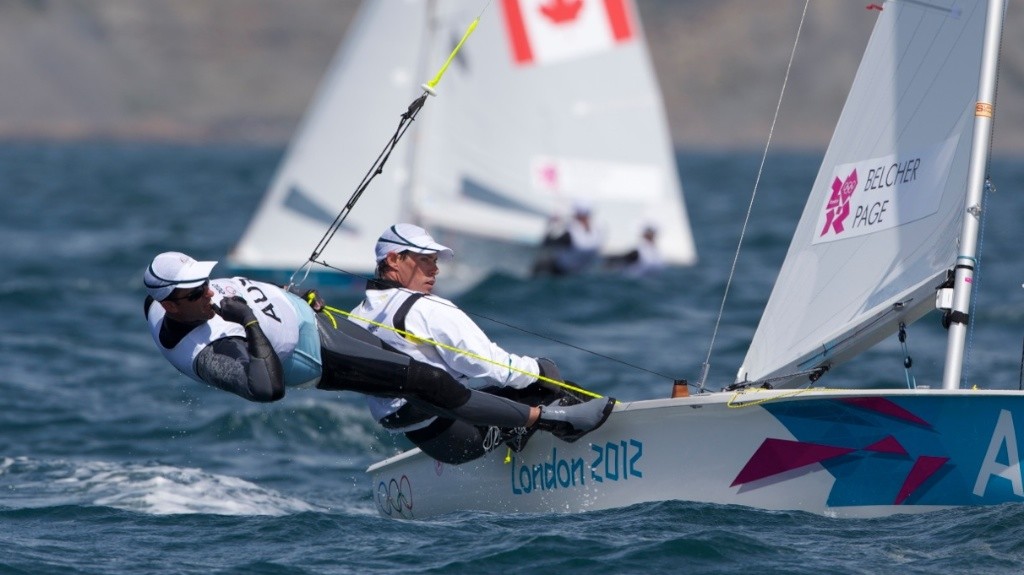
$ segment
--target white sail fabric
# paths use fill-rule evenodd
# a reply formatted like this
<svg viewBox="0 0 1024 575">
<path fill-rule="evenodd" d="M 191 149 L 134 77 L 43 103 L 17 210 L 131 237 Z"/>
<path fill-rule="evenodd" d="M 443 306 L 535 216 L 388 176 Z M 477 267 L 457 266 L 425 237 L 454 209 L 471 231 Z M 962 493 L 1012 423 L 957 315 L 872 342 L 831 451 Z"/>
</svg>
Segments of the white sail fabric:
<svg viewBox="0 0 1024 575">
<path fill-rule="evenodd" d="M 934 302 L 934 291 L 954 262 L 964 202 L 985 20 L 986 2 L 971 0 L 885 1 L 847 100 L 763 316 L 736 381 L 755 381 L 844 362 L 897 330 L 900 322 L 910 323 L 928 311 Z M 808 381 L 804 378 L 774 382 L 776 386 L 795 385 Z"/>
<path fill-rule="evenodd" d="M 266 270 L 295 270 L 302 266 L 398 125 L 401 114 L 420 91 L 422 81 L 417 60 L 425 37 L 426 4 L 422 2 L 369 2 L 363 5 L 339 50 L 253 219 L 227 259 L 238 272 L 256 275 Z M 388 226 L 407 217 L 400 194 L 404 172 L 399 161 L 392 159 L 385 171 L 364 194 L 355 211 L 322 256 L 332 266 L 362 272 L 373 268 L 373 247 L 378 236 Z M 395 18 L 387 18 L 388 11 L 396 13 Z"/>
<path fill-rule="evenodd" d="M 442 269 L 445 293 L 456 293 L 496 271 L 523 276 L 530 271 L 550 216 L 566 214 L 574 201 L 588 200 L 597 224 L 605 233 L 605 253 L 616 253 L 634 248 L 645 224 L 657 225 L 664 261 L 679 265 L 694 264 L 696 257 L 661 99 L 635 8 L 628 0 L 585 1 L 577 7 L 527 0 L 495 2 L 457 56 L 384 171 L 367 190 L 322 258 L 331 265 L 357 274 L 372 273 L 374 240 L 385 227 L 400 220 L 419 224 L 455 251 L 455 261 Z M 479 4 L 459 1 L 379 0 L 365 3 L 260 208 L 229 259 L 237 269 L 300 267 L 333 218 L 397 125 L 399 116 L 445 59 L 481 8 Z"/>
</svg>

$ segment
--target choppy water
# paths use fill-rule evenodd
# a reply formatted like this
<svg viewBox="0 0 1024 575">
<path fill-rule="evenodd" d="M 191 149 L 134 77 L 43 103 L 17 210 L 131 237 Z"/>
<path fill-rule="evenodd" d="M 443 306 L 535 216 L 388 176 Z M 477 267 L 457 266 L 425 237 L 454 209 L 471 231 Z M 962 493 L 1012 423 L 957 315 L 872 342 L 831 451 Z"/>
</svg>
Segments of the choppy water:
<svg viewBox="0 0 1024 575">
<path fill-rule="evenodd" d="M 282 150 L 159 146 L 8 144 L 0 146 L 0 260 L 0 347 L 3 406 L 0 433 L 0 573 L 562 573 L 1016 573 L 1024 562 L 1024 506 L 1013 505 L 871 520 L 847 520 L 675 501 L 579 515 L 501 516 L 468 512 L 419 523 L 378 518 L 364 468 L 399 448 L 372 423 L 359 396 L 299 390 L 275 405 L 258 405 L 193 383 L 173 371 L 152 346 L 142 315 L 141 271 L 156 252 L 177 248 L 201 259 L 222 259 L 252 213 Z M 495 278 L 459 300 L 465 309 L 502 322 L 480 324 L 510 351 L 556 357 L 565 374 L 597 391 L 625 399 L 663 397 L 673 376 L 696 379 L 708 347 L 759 161 L 755 155 L 682 154 L 680 165 L 702 262 L 639 283 L 617 278 L 527 282 Z M 712 357 L 712 381 L 727 383 L 740 362 L 818 166 L 815 154 L 786 154 L 769 161 Z M 1018 214 L 1024 213 L 1021 163 L 1004 158 L 993 165 L 998 192 L 991 197 L 976 319 L 970 367 L 985 387 L 1018 387 L 1024 317 Z M 902 353 L 892 340 L 831 377 L 858 378 L 870 384 L 902 377 Z M 942 331 L 930 317 L 912 328 L 910 345 L 919 379 L 941 371 Z M 350 296 L 337 294 L 334 303 L 350 306 Z"/>
</svg>

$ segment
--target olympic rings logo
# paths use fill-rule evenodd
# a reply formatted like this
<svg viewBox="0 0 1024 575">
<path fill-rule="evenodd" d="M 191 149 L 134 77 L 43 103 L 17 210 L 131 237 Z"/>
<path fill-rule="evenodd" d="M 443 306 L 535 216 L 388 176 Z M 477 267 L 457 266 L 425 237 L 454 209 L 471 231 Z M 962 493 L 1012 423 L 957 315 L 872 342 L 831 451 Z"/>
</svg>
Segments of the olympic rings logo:
<svg viewBox="0 0 1024 575">
<path fill-rule="evenodd" d="M 389 481 L 381 481 L 378 485 L 376 496 L 376 501 L 379 509 L 384 515 L 391 516 L 397 512 L 398 516 L 405 518 L 412 518 L 413 501 L 411 483 L 408 477 L 404 475 L 399 479 L 393 478 Z"/>
<path fill-rule="evenodd" d="M 484 451 L 489 452 L 498 447 L 502 444 L 504 437 L 500 428 L 493 426 L 489 426 L 483 438 L 482 445 Z"/>
</svg>

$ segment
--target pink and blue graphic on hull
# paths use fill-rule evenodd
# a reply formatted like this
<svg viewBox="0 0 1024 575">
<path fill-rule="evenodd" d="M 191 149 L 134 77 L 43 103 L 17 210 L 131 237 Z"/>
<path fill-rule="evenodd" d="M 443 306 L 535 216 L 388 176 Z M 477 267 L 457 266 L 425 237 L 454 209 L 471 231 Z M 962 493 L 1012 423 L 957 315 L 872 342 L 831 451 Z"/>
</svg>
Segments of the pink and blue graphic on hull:
<svg viewBox="0 0 1024 575">
<path fill-rule="evenodd" d="M 795 439 L 766 438 L 737 475 L 732 485 L 754 490 L 761 483 L 783 481 L 811 464 L 818 463 L 835 478 L 827 503 L 831 507 L 890 505 L 982 505 L 1024 501 L 1015 420 L 1024 422 L 1024 402 L 1007 402 L 1005 397 L 923 396 L 909 397 L 869 397 L 780 402 L 761 405 L 788 429 Z"/>
</svg>

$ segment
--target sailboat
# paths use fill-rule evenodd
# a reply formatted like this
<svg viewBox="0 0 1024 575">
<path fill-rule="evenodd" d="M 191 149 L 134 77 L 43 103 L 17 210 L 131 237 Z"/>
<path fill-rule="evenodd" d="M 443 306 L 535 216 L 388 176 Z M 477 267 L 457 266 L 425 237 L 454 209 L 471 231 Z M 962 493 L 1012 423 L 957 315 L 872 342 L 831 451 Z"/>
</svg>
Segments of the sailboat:
<svg viewBox="0 0 1024 575">
<path fill-rule="evenodd" d="M 768 305 L 735 381 L 715 392 L 700 392 L 681 397 L 619 403 L 604 426 L 572 444 L 538 433 L 520 453 L 500 451 L 460 466 L 440 465 L 414 449 L 370 466 L 376 508 L 386 517 L 419 518 L 461 510 L 519 513 L 585 512 L 653 501 L 680 500 L 808 512 L 837 517 L 872 517 L 1024 501 L 1019 449 L 1024 429 L 1024 391 L 975 389 L 964 381 L 962 366 L 991 133 L 1004 0 L 895 0 L 868 6 L 880 12 Z M 943 381 L 908 385 L 900 373 L 886 389 L 807 387 L 828 383 L 829 371 L 922 315 L 930 305 L 941 309 L 949 328 Z"/>
<path fill-rule="evenodd" d="M 597 225 L 606 231 L 605 252 L 616 253 L 631 250 L 645 225 L 657 226 L 665 263 L 691 266 L 697 258 L 659 89 L 636 10 L 630 0 L 503 0 L 481 15 L 481 4 L 456 0 L 375 0 L 364 2 L 252 220 L 226 260 L 235 273 L 284 283 L 304 262 L 301 258 L 312 250 L 387 141 L 408 103 L 422 92 L 420 85 L 451 51 L 468 24 L 480 15 L 480 23 L 463 47 L 381 175 L 374 179 L 321 257 L 329 267 L 314 267 L 317 284 L 362 286 L 374 270 L 373 247 L 378 236 L 396 222 L 416 223 L 455 251 L 456 259 L 443 266 L 445 296 L 458 295 L 494 273 L 528 278 L 550 219 L 567 211 L 574 200 L 591 203 Z"/>
</svg>

